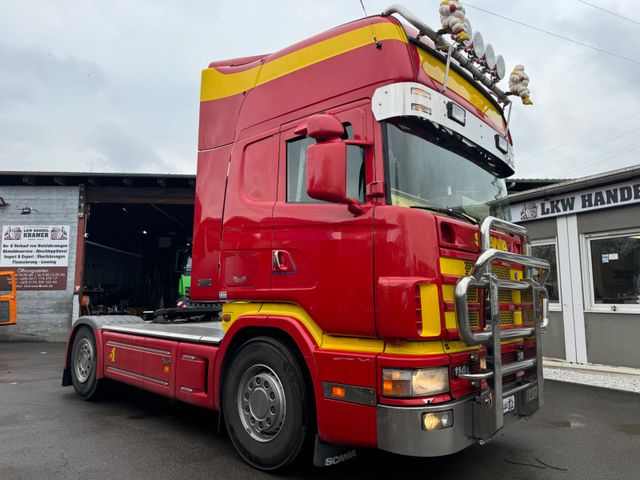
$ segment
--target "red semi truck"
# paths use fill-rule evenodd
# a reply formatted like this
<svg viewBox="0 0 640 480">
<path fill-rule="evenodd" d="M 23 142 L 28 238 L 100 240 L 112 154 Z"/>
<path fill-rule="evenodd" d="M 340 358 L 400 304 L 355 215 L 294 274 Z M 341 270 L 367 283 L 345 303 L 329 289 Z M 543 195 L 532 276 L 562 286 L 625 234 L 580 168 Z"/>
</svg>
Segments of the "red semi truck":
<svg viewBox="0 0 640 480">
<path fill-rule="evenodd" d="M 509 222 L 505 178 L 513 173 L 511 140 L 503 109 L 510 101 L 481 66 L 483 59 L 465 60 L 464 53 L 403 8 L 393 6 L 382 14 L 340 26 L 273 54 L 210 63 L 202 74 L 191 293 L 192 307 L 157 311 L 151 321 L 131 316 L 82 317 L 72 324 L 62 385 L 72 385 L 83 399 L 95 399 L 107 380 L 122 382 L 191 404 L 220 411 L 233 445 L 244 460 L 262 470 L 276 470 L 296 460 L 305 445 L 315 446 L 315 464 L 330 466 L 354 455 L 354 447 L 370 447 L 412 456 L 444 456 L 491 437 L 505 425 L 534 412 L 544 403 L 540 336 L 546 326 L 546 261 L 531 257 L 526 229 Z"/>
</svg>

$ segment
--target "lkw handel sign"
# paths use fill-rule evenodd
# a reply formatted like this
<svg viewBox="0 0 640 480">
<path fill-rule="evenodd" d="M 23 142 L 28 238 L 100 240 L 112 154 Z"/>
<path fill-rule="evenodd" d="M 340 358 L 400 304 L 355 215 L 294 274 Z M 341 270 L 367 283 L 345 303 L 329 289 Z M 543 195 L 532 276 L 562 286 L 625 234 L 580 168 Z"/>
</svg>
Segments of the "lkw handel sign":
<svg viewBox="0 0 640 480">
<path fill-rule="evenodd" d="M 0 249 L 0 269 L 13 270 L 16 274 L 16 288 L 23 291 L 34 290 L 66 290 L 68 269 L 69 251 L 69 234 L 70 230 L 68 225 L 4 225 L 2 229 L 2 233 Z"/>
<path fill-rule="evenodd" d="M 580 191 L 571 194 L 513 204 L 511 208 L 511 216 L 514 221 L 525 221 L 551 217 L 607 208 L 629 204 L 640 203 L 640 183 L 622 183 L 603 187 Z"/>
</svg>

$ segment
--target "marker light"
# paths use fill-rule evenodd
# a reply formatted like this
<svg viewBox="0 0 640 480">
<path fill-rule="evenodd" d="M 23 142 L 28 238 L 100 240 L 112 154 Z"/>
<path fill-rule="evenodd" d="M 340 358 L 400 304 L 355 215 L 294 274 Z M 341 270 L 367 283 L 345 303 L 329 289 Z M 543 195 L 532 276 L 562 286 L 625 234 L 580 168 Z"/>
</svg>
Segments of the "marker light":
<svg viewBox="0 0 640 480">
<path fill-rule="evenodd" d="M 495 136 L 495 140 L 496 148 L 502 152 L 502 153 L 507 154 L 508 152 L 508 142 L 507 138 L 497 134 Z"/>
<path fill-rule="evenodd" d="M 411 109 L 418 112 L 424 113 L 430 116 L 432 112 L 430 108 L 424 105 L 415 103 L 411 103 Z"/>
<path fill-rule="evenodd" d="M 345 388 L 343 387 L 336 386 L 332 386 L 331 393 L 332 397 L 337 398 L 345 398 L 346 394 Z"/>
<path fill-rule="evenodd" d="M 383 369 L 382 375 L 383 385 L 383 395 L 397 397 L 415 397 L 439 394 L 449 391 L 449 371 L 448 367 L 436 367 L 415 370 L 407 369 Z"/>
<path fill-rule="evenodd" d="M 446 410 L 448 411 L 436 412 L 431 412 L 423 414 L 422 421 L 422 427 L 424 430 L 431 431 L 443 429 L 448 428 L 453 426 L 453 410 Z"/>
<path fill-rule="evenodd" d="M 466 122 L 466 111 L 461 107 L 455 103 L 451 101 L 447 103 L 447 114 L 448 118 L 464 126 Z"/>
<path fill-rule="evenodd" d="M 423 97 L 430 100 L 431 98 L 431 94 L 427 91 L 426 90 L 415 87 L 411 87 L 410 91 L 412 95 Z"/>
</svg>

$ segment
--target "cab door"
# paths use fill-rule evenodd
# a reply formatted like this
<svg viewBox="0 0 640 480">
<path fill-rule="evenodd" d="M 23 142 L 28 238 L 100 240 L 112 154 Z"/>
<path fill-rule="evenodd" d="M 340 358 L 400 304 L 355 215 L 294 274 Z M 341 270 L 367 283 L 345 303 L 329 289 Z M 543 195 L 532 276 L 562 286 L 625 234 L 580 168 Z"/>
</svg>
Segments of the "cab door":
<svg viewBox="0 0 640 480">
<path fill-rule="evenodd" d="M 16 324 L 17 316 L 16 297 L 15 274 L 11 271 L 0 272 L 0 325 L 9 325 Z"/>
<path fill-rule="evenodd" d="M 372 235 L 374 205 L 366 197 L 366 185 L 373 179 L 373 149 L 349 145 L 347 164 L 347 194 L 363 203 L 363 212 L 359 214 L 350 213 L 346 205 L 323 202 L 310 198 L 306 190 L 306 148 L 316 141 L 295 131 L 305 119 L 283 126 L 280 137 L 279 189 L 273 213 L 272 280 L 272 300 L 296 304 L 302 308 L 324 332 L 340 335 L 375 336 L 375 322 L 373 308 L 373 258 Z M 372 121 L 364 104 L 327 111 L 345 125 L 345 137 L 371 141 Z"/>
</svg>

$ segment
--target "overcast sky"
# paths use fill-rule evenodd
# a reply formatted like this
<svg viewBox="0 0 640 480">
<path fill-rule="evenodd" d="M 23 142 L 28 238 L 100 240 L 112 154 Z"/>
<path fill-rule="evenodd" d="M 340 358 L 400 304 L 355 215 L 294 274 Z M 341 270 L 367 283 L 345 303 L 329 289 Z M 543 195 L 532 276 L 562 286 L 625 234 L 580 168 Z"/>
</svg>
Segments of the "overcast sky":
<svg viewBox="0 0 640 480">
<path fill-rule="evenodd" d="M 326 29 L 364 16 L 358 0 L 198 1 L 124 0 L 3 0 L 0 4 L 0 170 L 195 173 L 200 72 L 210 61 L 273 52 Z M 509 22 L 467 6 L 467 14 L 474 28 L 505 57 L 508 68 L 523 62 L 530 77 L 533 107 L 515 105 L 511 127 L 516 150 L 516 177 L 577 177 L 640 163 L 640 64 L 607 55 Z M 516 20 L 640 61 L 640 24 L 613 16 L 577 0 L 474 0 L 468 3 Z M 631 0 L 589 0 L 593 3 L 640 23 L 640 2 Z M 401 3 L 437 29 L 439 0 L 407 0 Z M 378 13 L 393 1 L 364 0 L 369 14 Z"/>
</svg>

